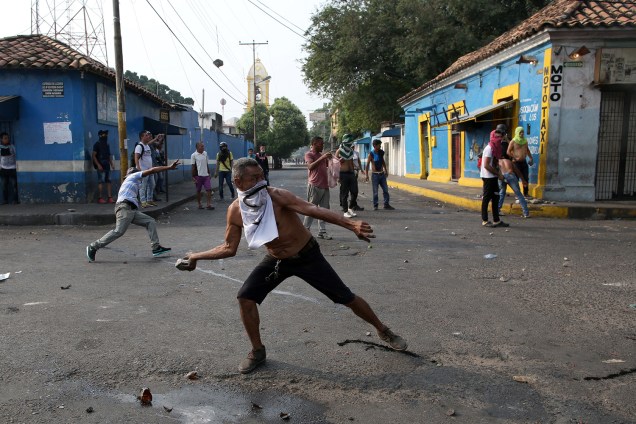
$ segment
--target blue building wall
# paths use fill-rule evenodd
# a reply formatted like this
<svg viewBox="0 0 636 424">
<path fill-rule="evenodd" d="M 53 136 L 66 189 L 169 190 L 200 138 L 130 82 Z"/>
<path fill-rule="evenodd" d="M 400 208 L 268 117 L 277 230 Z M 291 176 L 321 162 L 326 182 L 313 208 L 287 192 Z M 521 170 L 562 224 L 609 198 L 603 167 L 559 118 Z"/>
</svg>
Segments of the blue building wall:
<svg viewBox="0 0 636 424">
<path fill-rule="evenodd" d="M 10 134 L 11 140 L 15 144 L 18 163 L 18 182 L 19 200 L 23 203 L 36 203 L 91 202 L 97 199 L 97 176 L 91 163 L 92 148 L 97 139 L 97 132 L 101 129 L 109 129 L 109 143 L 115 162 L 115 169 L 111 175 L 114 195 L 118 191 L 120 176 L 119 167 L 120 155 L 116 117 L 98 122 L 98 94 L 97 85 L 101 84 L 114 93 L 115 82 L 87 72 L 60 70 L 26 70 L 21 71 L 3 70 L 0 82 L 0 95 L 19 95 L 19 119 L 0 123 Z M 185 135 L 167 135 L 168 155 L 170 160 L 179 159 L 183 162 L 177 170 L 169 171 L 169 182 L 174 183 L 190 179 L 190 157 L 200 136 L 198 113 L 190 108 L 184 111 L 170 110 L 170 125 L 185 128 Z M 160 105 L 150 99 L 127 89 L 126 96 L 127 137 L 128 157 L 138 139 L 138 133 L 144 129 L 144 116 L 159 121 Z M 244 156 L 251 144 L 238 137 L 203 130 L 203 138 L 210 157 L 215 159 L 219 141 L 226 141 L 236 158 Z M 43 97 L 42 82 L 63 82 L 63 95 L 59 97 Z M 53 141 L 51 136 L 60 135 L 60 139 Z"/>
<path fill-rule="evenodd" d="M 481 117 L 481 123 L 462 130 L 463 140 L 461 183 L 468 185 L 481 185 L 477 164 L 477 156 L 488 142 L 490 132 L 500 123 L 506 123 L 509 135 L 512 139 L 515 127 L 519 125 L 524 127 L 531 151 L 535 157 L 534 165 L 531 170 L 530 182 L 536 183 L 537 177 L 536 169 L 539 162 L 539 146 L 543 56 L 545 51 L 550 46 L 546 43 L 523 53 L 538 58 L 537 64 L 517 63 L 518 56 L 492 66 L 476 74 L 470 75 L 447 86 L 443 86 L 412 102 L 404 105 L 405 115 L 406 175 L 423 175 L 423 168 L 431 166 L 427 173 L 439 181 L 450 181 L 451 134 L 450 125 L 441 125 L 436 127 L 435 114 L 439 120 L 439 124 L 444 124 L 449 117 L 442 112 L 444 107 L 448 112 L 450 105 L 465 105 L 466 109 L 461 113 L 469 113 L 497 103 L 496 95 L 503 98 L 518 83 L 518 92 L 513 95 L 518 102 L 511 119 L 496 119 L 497 111 Z M 429 121 L 431 138 L 430 163 L 421 164 L 420 121 L 426 113 L 431 115 Z M 466 89 L 454 88 L 455 83 L 466 84 Z"/>
</svg>

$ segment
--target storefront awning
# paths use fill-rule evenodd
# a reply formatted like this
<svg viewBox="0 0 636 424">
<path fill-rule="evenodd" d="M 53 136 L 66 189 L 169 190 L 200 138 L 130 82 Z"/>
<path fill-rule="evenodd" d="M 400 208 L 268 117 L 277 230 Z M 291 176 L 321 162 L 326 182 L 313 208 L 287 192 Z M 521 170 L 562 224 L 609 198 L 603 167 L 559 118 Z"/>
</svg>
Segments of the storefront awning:
<svg viewBox="0 0 636 424">
<path fill-rule="evenodd" d="M 144 126 L 144 130 L 147 130 L 154 134 L 163 133 L 167 135 L 183 135 L 187 133 L 187 129 L 180 127 L 167 123 L 162 122 L 148 117 L 143 117 Z"/>
<path fill-rule="evenodd" d="M 355 144 L 367 144 L 371 143 L 371 137 L 365 137 L 355 140 Z"/>
<path fill-rule="evenodd" d="M 401 136 L 401 130 L 399 127 L 395 127 L 384 131 L 381 135 L 383 137 L 397 137 Z"/>
<path fill-rule="evenodd" d="M 20 96 L 9 95 L 7 96 L 0 96 L 0 121 L 13 121 L 19 119 L 19 100 Z"/>
<path fill-rule="evenodd" d="M 507 101 L 477 109 L 473 111 L 469 111 L 469 113 L 458 116 L 457 119 L 449 123 L 455 124 L 464 123 L 469 121 L 480 122 L 478 118 L 489 114 L 495 111 L 502 109 L 512 109 L 517 101 L 516 99 L 514 100 Z"/>
</svg>

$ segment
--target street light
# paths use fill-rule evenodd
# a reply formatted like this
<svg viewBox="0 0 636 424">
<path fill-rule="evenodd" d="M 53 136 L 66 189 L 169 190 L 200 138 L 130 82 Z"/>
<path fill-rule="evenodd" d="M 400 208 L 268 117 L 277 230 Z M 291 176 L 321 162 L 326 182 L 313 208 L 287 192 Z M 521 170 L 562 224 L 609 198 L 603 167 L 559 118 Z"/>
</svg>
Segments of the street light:
<svg viewBox="0 0 636 424">
<path fill-rule="evenodd" d="M 271 76 L 268 76 L 256 82 L 255 67 L 254 68 L 254 72 L 253 95 L 254 99 L 253 104 L 253 138 L 254 148 L 256 148 L 256 113 L 257 93 L 257 85 L 262 83 L 271 79 Z M 262 93 L 260 93 L 261 97 L 262 99 Z"/>
</svg>

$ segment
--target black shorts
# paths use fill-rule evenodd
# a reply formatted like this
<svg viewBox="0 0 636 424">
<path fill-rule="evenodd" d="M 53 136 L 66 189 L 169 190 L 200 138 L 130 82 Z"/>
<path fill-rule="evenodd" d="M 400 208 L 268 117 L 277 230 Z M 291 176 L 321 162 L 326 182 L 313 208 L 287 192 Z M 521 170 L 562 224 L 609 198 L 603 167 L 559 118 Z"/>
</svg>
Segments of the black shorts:
<svg viewBox="0 0 636 424">
<path fill-rule="evenodd" d="M 259 263 L 246 280 L 238 293 L 237 298 L 248 299 L 260 304 L 270 292 L 288 277 L 297 276 L 322 293 L 335 303 L 342 304 L 347 304 L 353 301 L 355 296 L 338 275 L 321 253 L 318 243 L 313 237 L 297 255 L 280 261 L 278 272 L 278 278 L 270 278 L 270 282 L 265 279 L 274 272 L 277 259 L 268 255 Z"/>
</svg>

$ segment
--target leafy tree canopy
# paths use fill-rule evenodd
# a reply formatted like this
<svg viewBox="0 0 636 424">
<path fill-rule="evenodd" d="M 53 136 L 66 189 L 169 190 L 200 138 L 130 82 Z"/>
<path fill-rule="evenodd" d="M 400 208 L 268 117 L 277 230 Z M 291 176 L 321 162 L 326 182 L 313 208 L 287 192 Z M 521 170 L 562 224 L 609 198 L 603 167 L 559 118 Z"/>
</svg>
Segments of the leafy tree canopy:
<svg viewBox="0 0 636 424">
<path fill-rule="evenodd" d="M 311 90 L 331 99 L 339 105 L 342 114 L 339 131 L 352 133 L 364 129 L 378 130 L 381 121 L 397 121 L 401 112 L 397 99 L 442 72 L 459 57 L 481 47 L 528 17 L 547 4 L 551 0 L 329 0 L 312 17 L 312 25 L 307 32 L 308 42 L 303 46 L 308 54 L 303 63 L 304 80 Z"/>
<path fill-rule="evenodd" d="M 267 145 L 267 153 L 279 159 L 287 159 L 296 149 L 309 143 L 306 120 L 301 110 L 285 97 L 281 97 L 274 100 L 269 109 L 262 103 L 256 103 L 256 139 L 258 145 L 263 144 Z M 254 140 L 254 110 L 250 109 L 241 116 L 237 123 L 237 127 L 240 133 L 246 134 L 246 138 Z"/>
<path fill-rule="evenodd" d="M 177 103 L 181 104 L 194 105 L 194 100 L 189 97 L 185 98 L 177 91 L 173 90 L 169 87 L 143 75 L 139 76 L 135 72 L 125 71 L 124 76 L 127 79 L 142 86 L 148 90 L 154 93 L 164 100 L 170 103 Z"/>
</svg>

